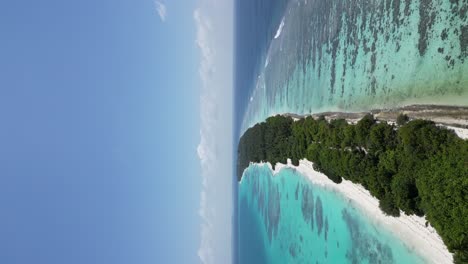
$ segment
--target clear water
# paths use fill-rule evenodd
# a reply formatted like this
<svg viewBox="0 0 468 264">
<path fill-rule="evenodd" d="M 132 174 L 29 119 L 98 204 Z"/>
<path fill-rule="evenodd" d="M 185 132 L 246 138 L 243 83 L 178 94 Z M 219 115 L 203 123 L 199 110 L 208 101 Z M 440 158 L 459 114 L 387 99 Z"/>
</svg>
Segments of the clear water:
<svg viewBox="0 0 468 264">
<path fill-rule="evenodd" d="M 275 114 L 288 113 L 306 114 L 327 111 L 357 111 L 400 106 L 414 103 L 468 105 L 468 0 L 237 0 L 236 4 L 235 143 L 247 128 Z M 292 170 L 284 170 L 273 177 L 267 167 L 250 166 L 246 171 L 241 183 L 234 185 L 238 190 L 238 211 L 233 225 L 237 228 L 235 263 L 424 263 L 422 259 L 406 248 L 402 241 L 391 235 L 391 230 L 380 229 L 338 194 L 312 184 Z"/>
<path fill-rule="evenodd" d="M 247 128 L 275 114 L 288 112 L 300 114 L 334 110 L 352 111 L 391 107 L 415 103 L 426 103 L 468 105 L 468 1 L 430 0 L 382 0 L 378 1 L 358 0 L 290 0 L 285 6 L 284 1 L 272 1 L 261 6 L 281 5 L 283 12 L 283 18 L 272 18 L 266 46 L 258 49 L 254 80 L 246 78 L 250 83 L 243 82 L 238 85 L 248 86 L 248 95 L 243 100 L 248 103 L 243 112 L 241 133 Z M 241 72 L 246 63 L 238 66 L 238 78 L 242 78 Z M 263 15 L 258 11 L 260 19 Z M 250 1 L 260 3 L 264 1 Z"/>
<path fill-rule="evenodd" d="M 240 232 L 239 237 L 239 263 L 253 263 L 257 264 L 266 263 L 324 263 L 424 263 L 423 259 L 410 251 L 403 243 L 386 230 L 381 229 L 373 224 L 357 209 L 339 194 L 313 184 L 298 173 L 292 169 L 282 169 L 277 175 L 273 176 L 271 171 L 267 166 L 253 165 L 246 170 L 239 188 L 239 195 L 238 199 Z"/>
</svg>

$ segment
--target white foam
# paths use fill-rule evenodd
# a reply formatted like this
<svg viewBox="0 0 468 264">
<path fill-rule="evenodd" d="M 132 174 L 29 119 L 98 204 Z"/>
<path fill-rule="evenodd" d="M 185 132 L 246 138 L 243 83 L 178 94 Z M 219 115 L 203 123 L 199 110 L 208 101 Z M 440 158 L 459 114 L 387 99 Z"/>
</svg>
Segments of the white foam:
<svg viewBox="0 0 468 264">
<path fill-rule="evenodd" d="M 285 21 L 284 23 L 284 18 L 283 18 L 275 35 L 274 38 L 275 39 L 279 38 L 280 34 L 281 35 L 283 27 L 284 27 Z"/>
<path fill-rule="evenodd" d="M 265 61 L 265 66 L 264 67 L 266 68 L 268 66 L 270 58 L 269 60 L 269 53 Z"/>
</svg>

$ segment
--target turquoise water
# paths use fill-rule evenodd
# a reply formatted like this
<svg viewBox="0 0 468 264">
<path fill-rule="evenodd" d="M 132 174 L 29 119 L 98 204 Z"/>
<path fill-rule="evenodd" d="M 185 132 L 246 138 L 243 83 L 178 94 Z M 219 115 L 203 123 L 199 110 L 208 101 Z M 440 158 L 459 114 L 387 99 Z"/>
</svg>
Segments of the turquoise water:
<svg viewBox="0 0 468 264">
<path fill-rule="evenodd" d="M 245 172 L 239 187 L 238 205 L 239 209 L 239 262 L 244 264 L 253 263 L 257 264 L 266 263 L 334 263 L 424 263 L 423 259 L 410 251 L 403 243 L 386 230 L 380 228 L 372 223 L 357 209 L 341 195 L 313 184 L 306 179 L 293 169 L 282 169 L 277 175 L 273 176 L 271 171 L 267 166 L 251 165 Z"/>
<path fill-rule="evenodd" d="M 237 4 L 236 41 L 236 135 L 240 137 L 247 128 L 273 115 L 283 113 L 307 114 L 328 111 L 359 111 L 394 107 L 416 103 L 458 105 L 468 106 L 468 1 L 451 0 L 238 0 Z M 251 166 L 246 171 L 238 191 L 239 263 L 425 263 L 422 259 L 406 248 L 404 244 L 387 230 L 377 227 L 363 214 L 338 194 L 314 185 L 292 170 L 283 170 L 273 177 L 267 167 Z"/>
<path fill-rule="evenodd" d="M 468 105 L 468 1 L 432 0 L 382 0 L 378 1 L 356 0 L 295 0 L 288 2 L 282 21 L 274 23 L 278 31 L 272 33 L 272 39 L 267 49 L 258 55 L 261 61 L 256 78 L 251 85 L 249 101 L 242 120 L 241 134 L 247 128 L 275 114 L 288 112 L 302 114 L 336 110 L 345 111 L 355 111 L 391 107 L 416 103 L 427 103 Z"/>
</svg>

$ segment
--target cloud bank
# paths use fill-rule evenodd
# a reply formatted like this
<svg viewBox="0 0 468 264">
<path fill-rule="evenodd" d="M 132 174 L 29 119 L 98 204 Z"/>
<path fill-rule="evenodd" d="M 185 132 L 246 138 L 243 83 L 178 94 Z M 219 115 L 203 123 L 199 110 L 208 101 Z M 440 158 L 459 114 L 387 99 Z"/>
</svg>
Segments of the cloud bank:
<svg viewBox="0 0 468 264">
<path fill-rule="evenodd" d="M 156 9 L 160 18 L 162 22 L 165 22 L 166 20 L 167 14 L 167 10 L 166 6 L 162 3 L 158 1 L 155 1 Z"/>
<path fill-rule="evenodd" d="M 202 178 L 202 191 L 200 197 L 200 206 L 199 213 L 202 220 L 201 227 L 201 242 L 198 254 L 202 263 L 230 263 L 232 259 L 232 217 L 233 210 L 232 197 L 232 137 L 233 67 L 233 6 L 232 1 L 200 0 L 198 7 L 193 14 L 196 27 L 196 43 L 200 52 L 199 74 L 201 83 L 200 108 L 200 143 L 197 150 L 201 162 Z"/>
</svg>

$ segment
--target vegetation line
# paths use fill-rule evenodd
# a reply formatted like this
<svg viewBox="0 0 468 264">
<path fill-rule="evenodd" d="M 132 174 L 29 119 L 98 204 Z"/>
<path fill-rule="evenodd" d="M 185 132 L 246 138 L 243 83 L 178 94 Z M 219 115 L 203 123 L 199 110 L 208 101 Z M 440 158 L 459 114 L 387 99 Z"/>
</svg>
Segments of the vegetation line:
<svg viewBox="0 0 468 264">
<path fill-rule="evenodd" d="M 343 178 L 362 185 L 379 200 L 381 211 L 392 216 L 399 216 L 400 210 L 407 214 L 426 215 L 427 219 L 440 235 L 450 251 L 454 253 L 455 263 L 468 263 L 468 141 L 460 138 L 452 131 L 445 128 L 436 126 L 434 122 L 423 120 L 413 120 L 408 122 L 408 116 L 399 115 L 395 125 L 377 121 L 372 115 L 367 114 L 356 125 L 350 124 L 343 119 L 336 119 L 329 122 L 322 116 L 316 119 L 311 116 L 294 121 L 290 116 L 277 116 L 271 117 L 249 129 L 244 133 L 239 142 L 237 172 L 239 181 L 250 162 L 270 162 L 274 168 L 276 162 L 285 163 L 289 157 L 294 165 L 298 165 L 300 159 L 305 158 L 314 163 L 314 169 L 323 173 L 336 183 L 340 183 Z"/>
</svg>

